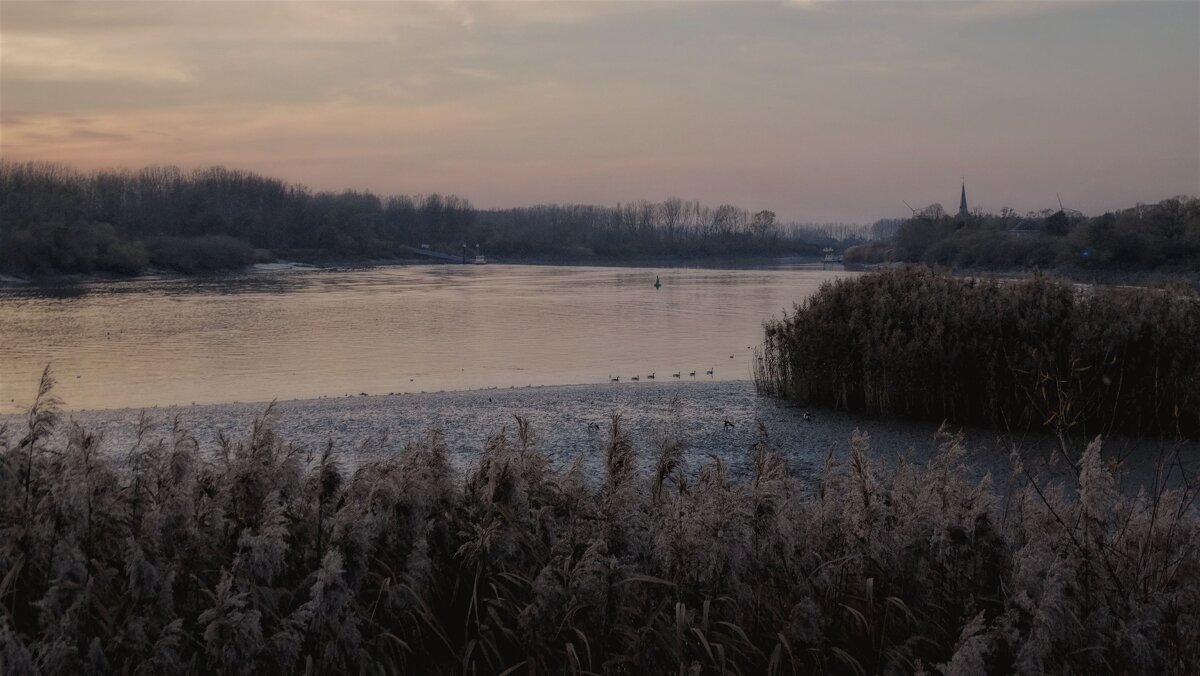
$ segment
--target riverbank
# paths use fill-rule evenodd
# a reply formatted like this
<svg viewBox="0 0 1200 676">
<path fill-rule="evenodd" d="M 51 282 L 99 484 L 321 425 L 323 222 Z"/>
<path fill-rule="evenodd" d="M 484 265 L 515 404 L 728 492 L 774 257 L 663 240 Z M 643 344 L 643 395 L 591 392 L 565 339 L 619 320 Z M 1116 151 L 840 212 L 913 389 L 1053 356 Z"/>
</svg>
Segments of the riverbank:
<svg viewBox="0 0 1200 676">
<path fill-rule="evenodd" d="M 460 467 L 474 462 L 490 436 L 504 429 L 514 434 L 517 415 L 529 421 L 547 457 L 562 468 L 581 460 L 586 470 L 599 472 L 610 416 L 619 414 L 636 447 L 642 450 L 640 461 L 648 470 L 657 440 L 669 429 L 680 431 L 688 441 L 684 464 L 694 469 L 707 459 L 718 458 L 738 477 L 750 470 L 751 448 L 762 431 L 788 462 L 791 473 L 803 481 L 817 481 L 828 454 L 843 455 L 853 434 L 860 432 L 869 436 L 871 455 L 886 465 L 894 465 L 902 456 L 920 467 L 936 453 L 938 424 L 793 406 L 757 394 L 749 381 L 577 385 L 277 401 L 272 408 L 271 423 L 282 439 L 315 454 L 331 442 L 338 457 L 348 465 L 399 453 L 406 444 L 438 431 Z M 123 454 L 138 443 L 139 420 L 144 413 L 149 426 L 143 430 L 142 445 L 171 439 L 173 426 L 193 435 L 205 453 L 218 450 L 221 437 L 243 439 L 268 409 L 268 402 L 65 412 L 64 419 L 98 435 L 101 452 Z M 1028 465 L 1064 479 L 1069 466 L 1054 461 L 1056 441 L 1046 434 L 1030 433 L 1008 439 L 993 429 L 959 428 L 970 454 L 967 460 L 977 480 L 990 473 L 996 485 L 1005 486 L 1011 477 L 1010 452 L 1015 443 Z M 1156 460 L 1172 451 L 1172 445 L 1144 439 L 1113 438 L 1105 443 L 1105 456 L 1125 469 L 1127 492 L 1153 481 Z M 11 434 L 19 434 L 25 419 L 19 415 L 0 416 Z M 1198 466 L 1195 444 L 1181 447 L 1189 472 Z M 1075 440 L 1080 451 L 1086 440 Z"/>
<path fill-rule="evenodd" d="M 228 275 L 267 274 L 320 270 L 350 270 L 392 267 L 425 266 L 437 267 L 455 264 L 425 258 L 313 258 L 299 257 L 294 260 L 275 260 L 257 263 L 241 268 L 192 274 L 164 269 L 149 269 L 135 275 L 119 275 L 114 273 L 60 274 L 29 277 L 0 274 L 0 287 L 43 286 L 64 286 L 114 282 L 217 278 Z M 829 266 L 818 256 L 778 256 L 642 257 L 624 258 L 561 255 L 557 256 L 485 256 L 487 264 L 500 265 L 631 268 L 636 269 L 711 269 L 715 270 L 824 269 Z M 1058 277 L 1082 285 L 1165 288 L 1179 283 L 1200 290 L 1200 273 L 1147 270 L 1096 270 L 1069 267 L 1045 270 L 1014 269 L 955 268 L 948 270 L 953 276 L 1000 279 L 1021 279 L 1036 274 Z M 832 267 L 850 272 L 868 272 L 912 265 L 907 263 L 847 263 Z"/>
<path fill-rule="evenodd" d="M 1001 269 L 957 267 L 945 270 L 956 277 L 1008 280 L 1023 279 L 1036 274 L 1064 279 L 1076 284 L 1094 286 L 1114 286 L 1160 288 L 1181 284 L 1200 290 L 1200 273 L 1185 271 L 1172 272 L 1156 270 L 1101 270 L 1072 267 L 1041 269 Z M 866 272 L 909 267 L 925 267 L 924 264 L 897 262 L 869 263 L 845 262 L 844 269 L 848 271 Z"/>
<path fill-rule="evenodd" d="M 364 258 L 326 257 L 315 258 L 300 256 L 287 259 L 276 259 L 227 270 L 191 273 L 162 269 L 148 269 L 136 275 L 121 275 L 113 273 L 57 274 L 25 277 L 0 273 L 0 286 L 51 285 L 65 285 L 148 280 L 204 278 L 255 273 L 275 273 L 310 270 L 366 269 L 396 266 L 442 266 L 456 263 L 416 257 Z M 757 270 L 821 266 L 821 258 L 813 256 L 767 256 L 649 257 L 620 258 L 588 256 L 485 256 L 488 265 L 508 265 L 594 267 L 730 269 Z"/>
</svg>

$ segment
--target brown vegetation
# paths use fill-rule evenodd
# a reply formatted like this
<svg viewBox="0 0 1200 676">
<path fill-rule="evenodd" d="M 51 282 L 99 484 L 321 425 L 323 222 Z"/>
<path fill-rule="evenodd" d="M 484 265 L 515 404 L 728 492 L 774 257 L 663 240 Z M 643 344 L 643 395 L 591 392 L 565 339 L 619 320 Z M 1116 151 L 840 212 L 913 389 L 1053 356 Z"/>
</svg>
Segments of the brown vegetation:
<svg viewBox="0 0 1200 676">
<path fill-rule="evenodd" d="M 469 469 L 457 470 L 437 433 L 407 446 L 402 453 L 345 469 L 330 447 L 316 454 L 291 446 L 271 432 L 270 410 L 243 441 L 225 440 L 219 453 L 206 457 L 188 431 L 176 428 L 167 440 L 142 439 L 123 458 L 100 454 L 98 439 L 79 428 L 54 435 L 55 407 L 47 378 L 22 430 L 0 431 L 0 670 L 6 674 L 146 673 L 603 674 L 1195 673 L 1200 664 L 1200 526 L 1192 484 L 1171 491 L 1159 485 L 1133 498 L 1119 493 L 1095 441 L 1082 456 L 1075 484 L 1066 490 L 1029 481 L 1009 496 L 968 479 L 961 442 L 948 436 L 930 465 L 883 470 L 870 463 L 866 438 L 854 437 L 845 453 L 830 453 L 820 481 L 809 486 L 790 475 L 785 455 L 764 436 L 752 447 L 751 475 L 738 481 L 716 460 L 689 467 L 686 440 L 677 429 L 663 430 L 651 461 L 642 464 L 618 417 L 611 421 L 601 477 L 553 466 L 525 420 L 494 435 Z"/>
<path fill-rule="evenodd" d="M 1115 432 L 1162 436 L 1169 439 L 1200 433 L 1200 294 L 1184 289 L 1079 288 L 1044 276 L 1015 282 L 958 278 L 934 271 L 912 268 L 883 271 L 826 284 L 789 317 L 769 323 L 755 368 L 758 391 L 835 408 L 1018 429 L 1042 426 L 1078 439 Z"/>
</svg>

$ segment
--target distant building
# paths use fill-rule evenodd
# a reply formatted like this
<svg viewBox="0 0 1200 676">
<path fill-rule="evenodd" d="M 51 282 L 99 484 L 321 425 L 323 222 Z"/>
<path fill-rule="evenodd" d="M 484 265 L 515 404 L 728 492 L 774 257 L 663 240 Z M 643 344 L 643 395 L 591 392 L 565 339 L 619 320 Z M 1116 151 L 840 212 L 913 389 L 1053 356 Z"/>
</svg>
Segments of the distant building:
<svg viewBox="0 0 1200 676">
<path fill-rule="evenodd" d="M 957 214 L 959 218 L 965 218 L 969 216 L 969 212 L 965 190 L 965 180 L 962 185 L 962 189 L 959 209 Z"/>
<path fill-rule="evenodd" d="M 1018 221 L 1010 228 L 1009 232 L 1016 236 L 1030 236 L 1042 233 L 1042 223 L 1036 219 L 1024 218 Z"/>
</svg>

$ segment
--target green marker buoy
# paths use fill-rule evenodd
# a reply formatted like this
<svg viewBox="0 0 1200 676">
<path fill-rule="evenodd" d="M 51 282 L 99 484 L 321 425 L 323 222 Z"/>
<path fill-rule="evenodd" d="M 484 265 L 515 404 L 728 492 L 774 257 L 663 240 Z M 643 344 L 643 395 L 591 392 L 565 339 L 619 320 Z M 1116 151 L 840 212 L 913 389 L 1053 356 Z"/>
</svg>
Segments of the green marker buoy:
<svg viewBox="0 0 1200 676">
<path fill-rule="evenodd" d="M 659 277 L 656 274 L 656 280 L 654 286 L 656 289 L 661 288 L 662 285 Z"/>
</svg>

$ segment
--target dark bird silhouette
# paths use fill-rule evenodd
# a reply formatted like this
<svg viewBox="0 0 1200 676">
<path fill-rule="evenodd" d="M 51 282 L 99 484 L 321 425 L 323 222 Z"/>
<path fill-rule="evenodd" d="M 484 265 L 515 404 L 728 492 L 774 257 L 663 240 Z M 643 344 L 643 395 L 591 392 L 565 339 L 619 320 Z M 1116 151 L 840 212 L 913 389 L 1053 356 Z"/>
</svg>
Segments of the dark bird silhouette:
<svg viewBox="0 0 1200 676">
<path fill-rule="evenodd" d="M 631 379 L 633 381 L 639 381 L 640 379 L 640 377 L 636 375 L 634 376 L 632 376 Z"/>
<path fill-rule="evenodd" d="M 714 369 L 710 368 L 706 373 L 707 375 L 712 376 L 714 375 Z"/>
<path fill-rule="evenodd" d="M 681 373 L 680 372 L 676 372 L 672 374 L 672 377 L 676 378 L 680 378 L 681 377 Z"/>
<path fill-rule="evenodd" d="M 647 379 L 655 379 L 655 377 L 656 377 L 654 372 L 651 372 L 647 377 Z"/>
<path fill-rule="evenodd" d="M 728 429 L 735 428 L 735 424 L 729 421 L 730 420 L 725 420 L 724 423 L 724 429 Z"/>
<path fill-rule="evenodd" d="M 589 431 L 599 431 L 602 427 L 597 423 L 593 422 L 589 422 L 587 426 Z"/>
<path fill-rule="evenodd" d="M 691 377 L 695 377 L 696 375 L 696 370 L 695 372 L 694 370 L 689 372 L 689 376 Z"/>
<path fill-rule="evenodd" d="M 614 383 L 619 382 L 619 376 L 613 377 L 614 376 L 609 376 L 610 382 Z"/>
<path fill-rule="evenodd" d="M 812 416 L 811 418 L 811 413 L 806 411 L 803 415 L 803 419 L 806 421 L 810 421 L 811 423 Z"/>
</svg>

